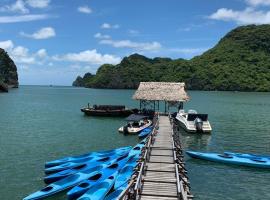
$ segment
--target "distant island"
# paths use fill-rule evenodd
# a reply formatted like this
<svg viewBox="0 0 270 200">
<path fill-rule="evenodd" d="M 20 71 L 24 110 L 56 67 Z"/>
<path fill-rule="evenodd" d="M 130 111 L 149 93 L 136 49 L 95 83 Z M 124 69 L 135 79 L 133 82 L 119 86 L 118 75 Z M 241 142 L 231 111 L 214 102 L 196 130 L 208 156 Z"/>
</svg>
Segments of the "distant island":
<svg viewBox="0 0 270 200">
<path fill-rule="evenodd" d="M 18 81 L 18 79 L 17 68 L 15 64 L 4 49 L 0 48 L 0 92 L 8 92 L 8 88 L 17 88 L 19 84 Z"/>
<path fill-rule="evenodd" d="M 232 91 L 251 91 L 270 92 L 270 25 L 250 25 L 239 27 L 231 31 L 220 40 L 217 45 L 200 56 L 197 56 L 189 60 L 182 59 L 158 58 L 151 59 L 138 54 L 134 54 L 123 59 L 120 64 L 116 65 L 104 64 L 97 70 L 96 75 L 87 72 L 83 77 L 78 76 L 72 86 L 95 88 L 130 89 L 137 88 L 140 81 L 155 81 L 178 82 L 185 82 L 188 90 L 209 90 Z"/>
</svg>

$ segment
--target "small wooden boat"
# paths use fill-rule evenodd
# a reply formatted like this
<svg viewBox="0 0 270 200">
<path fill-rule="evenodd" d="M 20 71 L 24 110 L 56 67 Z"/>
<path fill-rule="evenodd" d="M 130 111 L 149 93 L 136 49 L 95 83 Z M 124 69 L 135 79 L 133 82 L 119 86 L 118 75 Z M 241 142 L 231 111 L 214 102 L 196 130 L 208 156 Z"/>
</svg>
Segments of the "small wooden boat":
<svg viewBox="0 0 270 200">
<path fill-rule="evenodd" d="M 187 132 L 194 133 L 210 133 L 212 130 L 212 128 L 208 119 L 208 115 L 206 114 L 198 114 L 197 111 L 193 110 L 189 110 L 187 113 L 183 110 L 179 110 L 175 118 L 181 127 L 183 127 Z"/>
<path fill-rule="evenodd" d="M 134 110 L 128 109 L 125 106 L 121 105 L 95 105 L 92 107 L 91 108 L 88 104 L 88 107 L 82 108 L 81 110 L 85 115 L 92 116 L 97 116 L 114 117 L 125 117 L 130 115 L 130 114 L 134 113 Z"/>
<path fill-rule="evenodd" d="M 88 170 L 101 164 L 108 164 L 113 161 L 112 160 L 112 159 L 116 160 L 121 159 L 119 160 L 126 158 L 128 155 L 128 151 L 126 154 L 121 156 L 117 156 L 117 153 L 115 156 L 107 157 L 85 163 L 83 163 L 79 164 L 74 167 L 52 174 L 48 176 L 44 177 L 44 181 L 46 184 L 50 184 L 51 183 L 59 180 L 76 173 L 82 171 Z"/>
<path fill-rule="evenodd" d="M 115 172 L 119 170 L 124 166 L 128 159 L 128 157 L 127 156 L 123 156 L 119 158 L 114 160 L 105 168 L 101 171 L 101 175 L 98 181 L 93 181 L 88 179 L 83 181 L 78 185 L 71 189 L 67 194 L 67 196 L 69 200 L 74 199 L 76 199 L 82 195 L 88 190 L 95 184 L 106 179 Z"/>
<path fill-rule="evenodd" d="M 66 157 L 61 159 L 50 161 L 45 163 L 45 168 L 53 167 L 59 165 L 70 162 L 79 163 L 86 162 L 90 160 L 94 159 L 94 157 L 105 157 L 110 156 L 116 154 L 120 155 L 122 154 L 130 151 L 132 147 L 130 146 L 126 146 L 128 147 L 123 147 L 111 150 L 95 152 L 91 152 L 89 153 L 77 156 Z"/>
<path fill-rule="evenodd" d="M 122 133 L 136 134 L 149 127 L 150 125 L 151 127 L 152 122 L 149 118 L 148 120 L 148 116 L 143 115 L 139 115 L 133 114 L 126 118 L 127 124 L 128 125 L 123 126 L 118 129 L 119 132 Z"/>
<path fill-rule="evenodd" d="M 77 199 L 80 200 L 103 200 L 107 194 L 111 189 L 112 188 L 115 181 L 115 179 L 117 176 L 118 172 L 115 172 L 105 180 L 101 182 L 96 184 L 89 189 L 86 193 L 79 198 Z"/>
<path fill-rule="evenodd" d="M 206 153 L 191 151 L 186 151 L 187 154 L 192 157 L 195 158 L 206 160 L 210 161 L 223 163 L 230 164 L 246 166 L 253 167 L 262 168 L 266 168 L 270 169 L 270 160 L 266 158 L 255 158 L 257 157 L 250 158 L 240 157 L 232 155 L 224 154 L 210 153 Z"/>
<path fill-rule="evenodd" d="M 65 190 L 75 186 L 81 182 L 86 179 L 97 180 L 98 180 L 101 175 L 101 173 L 102 169 L 106 167 L 106 165 L 101 165 L 87 171 L 87 170 L 83 172 L 79 172 L 49 185 L 42 189 L 24 198 L 23 200 L 34 200 L 43 199 L 47 197 L 51 196 L 57 193 Z"/>
<path fill-rule="evenodd" d="M 152 132 L 152 128 L 150 127 L 147 128 L 142 131 L 141 132 L 138 136 L 139 138 L 143 138 L 147 136 Z"/>
</svg>

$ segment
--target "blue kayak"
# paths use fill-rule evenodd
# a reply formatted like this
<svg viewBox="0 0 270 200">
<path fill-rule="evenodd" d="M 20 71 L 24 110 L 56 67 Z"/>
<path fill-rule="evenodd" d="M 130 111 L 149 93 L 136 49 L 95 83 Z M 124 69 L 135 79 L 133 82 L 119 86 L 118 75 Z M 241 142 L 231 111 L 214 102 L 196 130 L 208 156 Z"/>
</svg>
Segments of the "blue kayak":
<svg viewBox="0 0 270 200">
<path fill-rule="evenodd" d="M 109 176 L 123 167 L 127 161 L 128 157 L 126 156 L 122 156 L 112 161 L 110 165 L 105 168 L 101 171 L 101 175 L 98 181 L 93 181 L 88 179 L 83 181 L 78 185 L 71 189 L 67 194 L 68 199 L 75 199 L 81 196 L 95 184 L 108 178 Z"/>
<path fill-rule="evenodd" d="M 129 153 L 129 156 L 140 154 L 141 154 L 142 150 L 145 146 L 148 140 L 147 139 L 146 137 L 144 140 L 143 140 L 132 148 Z"/>
<path fill-rule="evenodd" d="M 139 160 L 142 149 L 147 141 L 145 138 L 144 140 L 139 143 L 130 151 L 129 155 L 129 159 L 124 167 L 120 170 L 115 182 L 114 188 L 116 189 L 123 185 L 124 183 L 128 182 L 128 181 L 131 177 L 134 171 L 134 169 L 137 165 L 137 161 Z"/>
<path fill-rule="evenodd" d="M 134 172 L 134 168 L 137 166 L 137 162 L 139 158 L 139 157 L 138 153 L 137 155 L 132 155 L 134 156 L 130 157 L 125 166 L 120 170 L 115 182 L 114 187 L 116 189 L 120 187 L 129 181 L 129 180 L 132 176 Z"/>
<path fill-rule="evenodd" d="M 237 156 L 238 157 L 246 158 L 250 158 L 265 159 L 270 159 L 270 155 L 264 155 L 254 154 L 238 153 L 228 152 L 224 152 L 224 154 Z"/>
<path fill-rule="evenodd" d="M 152 132 L 152 128 L 147 128 L 142 131 L 141 132 L 138 136 L 139 138 L 143 138 L 147 136 Z"/>
<path fill-rule="evenodd" d="M 98 166 L 94 167 L 96 168 L 91 169 L 71 175 L 61 180 L 51 184 L 44 188 L 24 198 L 23 200 L 34 200 L 43 199 L 52 195 L 70 188 L 80 183 L 84 180 L 86 179 L 91 180 L 98 180 L 101 175 L 101 173 L 102 169 L 106 167 L 106 165 L 102 165 Z"/>
<path fill-rule="evenodd" d="M 105 200 L 118 200 L 119 195 L 124 191 L 127 189 L 128 184 L 126 183 L 124 184 L 120 187 L 116 189 L 105 197 Z"/>
<path fill-rule="evenodd" d="M 67 157 L 61 159 L 50 161 L 45 163 L 45 168 L 53 167 L 59 165 L 70 162 L 75 162 L 79 163 L 82 162 L 86 162 L 96 157 L 105 157 L 110 156 L 114 154 L 121 154 L 130 150 L 132 148 L 129 146 L 127 147 L 123 147 L 111 150 L 106 151 L 94 152 L 89 153 L 77 156 Z"/>
<path fill-rule="evenodd" d="M 113 186 L 115 179 L 117 175 L 117 172 L 116 172 L 110 176 L 105 180 L 99 183 L 98 183 L 91 187 L 90 188 L 84 195 L 77 199 L 80 200 L 103 200 L 107 194 L 111 189 Z"/>
<path fill-rule="evenodd" d="M 120 156 L 115 155 L 115 156 L 107 157 L 111 159 L 109 159 L 101 158 L 101 159 L 90 162 L 80 164 L 74 167 L 52 174 L 48 176 L 44 177 L 44 181 L 46 184 L 50 184 L 51 183 L 59 180 L 76 173 L 78 172 L 87 170 L 92 168 L 101 164 L 108 164 L 113 161 L 111 160 L 117 158 L 120 159 L 127 158 L 128 154 L 127 152 L 125 155 Z"/>
<path fill-rule="evenodd" d="M 56 173 L 69 169 L 78 169 L 86 167 L 88 162 L 89 164 L 87 165 L 90 165 L 94 166 L 108 162 L 109 162 L 114 159 L 122 155 L 124 155 L 128 153 L 127 150 L 126 152 L 122 152 L 122 154 L 113 154 L 109 156 L 105 157 L 96 157 L 83 163 L 71 162 L 66 163 L 56 166 L 48 168 L 47 168 L 44 170 L 45 174 L 52 174 Z"/>
<path fill-rule="evenodd" d="M 224 154 L 210 153 L 206 153 L 191 151 L 186 151 L 187 154 L 192 157 L 195 158 L 211 161 L 224 163 L 238 165 L 253 167 L 262 168 L 269 168 L 270 170 L 270 160 L 265 158 L 259 158 L 261 159 L 255 158 L 244 158 L 232 155 Z"/>
</svg>

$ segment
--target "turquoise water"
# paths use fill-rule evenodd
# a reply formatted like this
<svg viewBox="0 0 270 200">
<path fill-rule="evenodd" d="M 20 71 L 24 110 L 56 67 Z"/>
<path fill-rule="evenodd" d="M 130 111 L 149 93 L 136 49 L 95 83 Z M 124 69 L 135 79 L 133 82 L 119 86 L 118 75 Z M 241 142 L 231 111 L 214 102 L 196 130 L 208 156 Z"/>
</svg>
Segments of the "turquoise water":
<svg viewBox="0 0 270 200">
<path fill-rule="evenodd" d="M 69 155 L 83 154 L 90 151 L 107 149 L 136 144 L 138 140 L 137 136 L 124 136 L 116 131 L 125 122 L 122 118 L 102 118 L 86 117 L 78 110 L 89 102 L 93 104 L 124 104 L 130 107 L 138 107 L 138 102 L 131 100 L 134 90 L 102 90 L 66 87 L 22 86 L 18 89 L 12 90 L 7 94 L 0 94 L 0 199 L 7 200 L 21 199 L 44 186 L 42 182 L 44 165 L 45 161 L 47 161 Z M 214 130 L 212 135 L 198 135 L 182 134 L 183 143 L 186 148 L 196 150 L 221 152 L 225 150 L 230 151 L 270 154 L 270 93 L 244 93 L 222 92 L 206 92 L 190 91 L 191 101 L 185 107 L 208 113 Z M 243 167 L 230 166 L 186 158 L 193 195 L 199 200 L 214 199 L 232 199 L 236 200 L 249 199 L 270 199 L 270 171 Z M 65 199 L 65 193 L 49 199 Z"/>
</svg>

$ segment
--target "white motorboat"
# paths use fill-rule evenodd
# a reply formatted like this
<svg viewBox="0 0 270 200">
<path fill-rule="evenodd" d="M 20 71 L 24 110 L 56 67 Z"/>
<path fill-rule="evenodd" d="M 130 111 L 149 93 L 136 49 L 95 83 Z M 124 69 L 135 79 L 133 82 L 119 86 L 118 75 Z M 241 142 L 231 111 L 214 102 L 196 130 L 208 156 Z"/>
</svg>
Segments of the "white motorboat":
<svg viewBox="0 0 270 200">
<path fill-rule="evenodd" d="M 197 111 L 193 110 L 189 110 L 187 113 L 182 109 L 177 113 L 176 118 L 176 119 L 183 128 L 188 132 L 193 132 L 210 133 L 212 130 L 212 128 L 209 121 L 208 120 L 208 115 L 206 114 L 198 114 Z"/>
<path fill-rule="evenodd" d="M 127 125 L 121 127 L 117 130 L 121 133 L 124 133 L 135 134 L 140 132 L 151 125 L 152 123 L 152 121 L 148 119 L 148 116 L 133 114 L 126 118 L 127 122 Z"/>
</svg>

